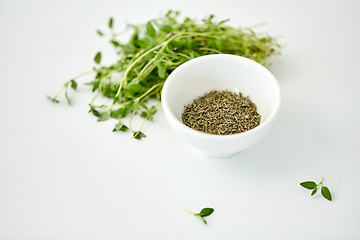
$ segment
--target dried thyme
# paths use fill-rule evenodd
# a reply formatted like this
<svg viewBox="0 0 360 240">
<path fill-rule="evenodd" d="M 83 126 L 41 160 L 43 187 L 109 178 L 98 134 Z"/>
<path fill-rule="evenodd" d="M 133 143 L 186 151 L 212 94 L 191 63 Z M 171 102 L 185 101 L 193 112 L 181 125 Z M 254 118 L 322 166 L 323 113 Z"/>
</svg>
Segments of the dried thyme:
<svg viewBox="0 0 360 240">
<path fill-rule="evenodd" d="M 261 117 L 257 112 L 256 105 L 248 97 L 244 97 L 241 93 L 237 94 L 230 91 L 218 91 L 214 90 L 197 99 L 194 100 L 192 104 L 187 105 L 182 116 L 183 123 L 193 129 L 210 134 L 225 135 L 235 134 L 245 132 L 256 127 L 260 124 Z"/>
</svg>

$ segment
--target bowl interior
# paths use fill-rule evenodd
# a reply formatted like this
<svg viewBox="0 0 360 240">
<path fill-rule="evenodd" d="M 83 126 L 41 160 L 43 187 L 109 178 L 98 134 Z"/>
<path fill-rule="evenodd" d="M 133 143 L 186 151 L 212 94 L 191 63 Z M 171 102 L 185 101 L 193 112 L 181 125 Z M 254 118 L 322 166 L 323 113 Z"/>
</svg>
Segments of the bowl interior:
<svg viewBox="0 0 360 240">
<path fill-rule="evenodd" d="M 280 98 L 280 93 L 277 81 L 270 71 L 261 65 L 249 59 L 233 55 L 220 54 L 216 55 L 210 55 L 193 59 L 183 64 L 172 72 L 166 81 L 163 91 L 166 92 L 164 101 L 166 102 L 169 109 L 176 119 L 182 122 L 182 114 L 184 111 L 184 106 L 192 103 L 193 100 L 213 90 L 228 90 L 236 92 L 240 92 L 245 96 L 249 96 L 250 100 L 256 104 L 258 113 L 261 115 L 261 124 L 265 122 L 279 106 Z"/>
</svg>

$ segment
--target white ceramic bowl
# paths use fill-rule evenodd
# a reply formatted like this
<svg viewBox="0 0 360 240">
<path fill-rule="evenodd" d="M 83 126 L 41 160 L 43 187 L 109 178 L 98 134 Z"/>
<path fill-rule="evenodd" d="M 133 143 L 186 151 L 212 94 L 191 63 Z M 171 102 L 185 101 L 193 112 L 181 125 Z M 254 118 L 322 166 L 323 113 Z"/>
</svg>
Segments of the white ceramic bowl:
<svg viewBox="0 0 360 240">
<path fill-rule="evenodd" d="M 169 123 L 176 133 L 189 144 L 206 154 L 213 157 L 229 157 L 253 145 L 266 135 L 272 126 L 274 122 L 278 112 L 281 100 L 280 90 L 277 80 L 270 71 L 261 65 L 249 59 L 239 56 L 224 54 L 218 54 L 199 57 L 186 62 L 178 67 L 170 74 L 165 83 L 162 90 L 162 106 Z M 183 124 L 182 117 L 185 108 L 184 106 L 192 103 L 195 99 L 213 90 L 228 90 L 236 92 L 241 92 L 245 96 L 249 96 L 251 101 L 256 104 L 258 113 L 261 115 L 261 120 L 260 125 L 246 132 L 230 135 L 216 135 L 204 133 L 193 129 Z"/>
</svg>

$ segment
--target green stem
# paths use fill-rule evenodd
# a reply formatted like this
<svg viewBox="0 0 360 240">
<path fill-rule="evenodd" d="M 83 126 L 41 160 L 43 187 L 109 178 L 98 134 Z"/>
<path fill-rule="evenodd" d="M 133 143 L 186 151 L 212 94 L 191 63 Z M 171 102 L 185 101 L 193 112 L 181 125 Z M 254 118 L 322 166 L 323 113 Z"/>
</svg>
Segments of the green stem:
<svg viewBox="0 0 360 240">
<path fill-rule="evenodd" d="M 95 94 L 90 103 L 91 104 L 92 104 L 98 95 L 99 93 L 99 89 Z"/>
<path fill-rule="evenodd" d="M 142 55 L 137 58 L 126 70 L 121 80 L 121 83 L 119 88 L 115 96 L 116 97 L 118 97 L 121 91 L 121 87 L 125 80 L 126 80 L 127 76 L 127 75 L 129 72 L 134 66 L 134 65 L 147 55 L 158 48 L 162 47 L 160 46 L 162 45 L 157 45 L 159 46 L 156 46 L 152 48 L 147 51 Z"/>
<path fill-rule="evenodd" d="M 153 86 L 143 94 L 134 100 L 134 103 L 137 103 L 144 97 L 149 93 L 159 86 L 163 85 L 164 83 L 165 82 L 160 82 L 162 83 L 159 83 Z"/>
<path fill-rule="evenodd" d="M 219 54 L 222 54 L 222 52 L 218 50 L 209 48 L 204 48 L 206 47 L 202 48 L 199 48 L 199 50 L 211 51 Z"/>
<path fill-rule="evenodd" d="M 86 75 L 91 73 L 95 73 L 97 71 L 92 70 L 90 71 L 88 71 L 78 75 L 79 76 L 74 77 L 74 80 Z"/>
<path fill-rule="evenodd" d="M 157 59 L 161 52 L 162 54 L 165 48 L 168 44 L 171 41 L 176 37 L 177 37 L 176 33 L 175 35 L 171 37 L 166 41 L 164 42 L 160 45 L 158 46 L 162 46 L 162 47 L 156 54 L 146 65 L 141 71 L 138 75 L 141 76 L 150 65 Z"/>
<path fill-rule="evenodd" d="M 57 94 L 55 95 L 54 99 L 58 99 L 57 98 L 60 94 L 66 87 L 64 84 L 63 86 Z"/>
<path fill-rule="evenodd" d="M 195 215 L 195 214 L 186 209 L 184 210 L 193 215 Z"/>
</svg>

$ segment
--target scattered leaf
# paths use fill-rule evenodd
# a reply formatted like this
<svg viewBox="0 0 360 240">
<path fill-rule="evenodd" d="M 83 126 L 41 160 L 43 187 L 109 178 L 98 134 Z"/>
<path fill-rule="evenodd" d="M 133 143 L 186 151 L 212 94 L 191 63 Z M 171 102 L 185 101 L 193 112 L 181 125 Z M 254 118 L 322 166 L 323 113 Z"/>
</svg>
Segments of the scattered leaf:
<svg viewBox="0 0 360 240">
<path fill-rule="evenodd" d="M 301 186 L 308 189 L 313 190 L 311 193 L 311 196 L 314 196 L 317 192 L 320 187 L 321 189 L 321 193 L 323 197 L 330 201 L 332 200 L 332 197 L 329 189 L 323 185 L 323 177 L 319 185 L 312 181 L 308 181 L 300 183 Z"/>
<path fill-rule="evenodd" d="M 308 181 L 300 183 L 301 186 L 308 189 L 314 189 L 318 186 L 317 185 L 315 182 L 311 181 Z"/>
<path fill-rule="evenodd" d="M 111 30 L 113 27 L 113 18 L 110 18 L 109 21 L 108 25 Z"/>
<path fill-rule="evenodd" d="M 330 191 L 326 186 L 322 186 L 321 191 L 321 193 L 323 196 L 324 197 L 328 200 L 331 201 L 332 199 L 332 197 Z"/>
<path fill-rule="evenodd" d="M 100 64 L 101 58 L 101 52 L 98 52 L 95 57 L 94 60 L 97 64 Z"/>
</svg>

